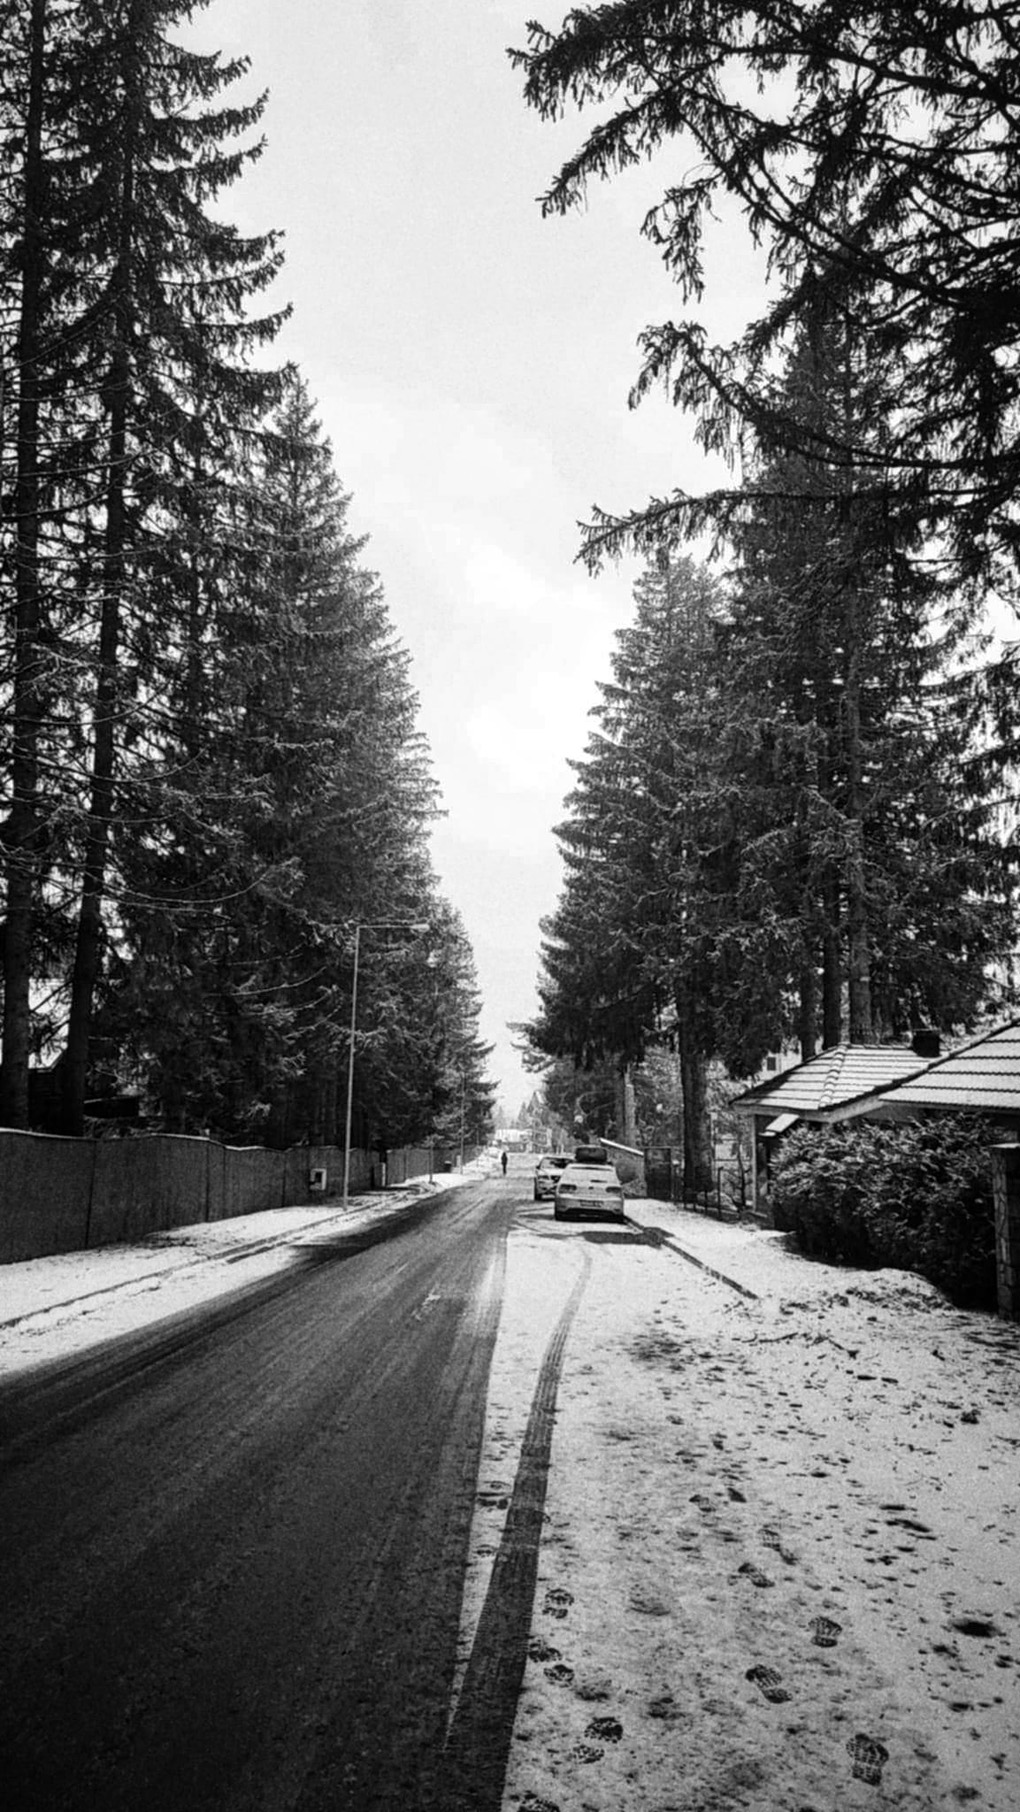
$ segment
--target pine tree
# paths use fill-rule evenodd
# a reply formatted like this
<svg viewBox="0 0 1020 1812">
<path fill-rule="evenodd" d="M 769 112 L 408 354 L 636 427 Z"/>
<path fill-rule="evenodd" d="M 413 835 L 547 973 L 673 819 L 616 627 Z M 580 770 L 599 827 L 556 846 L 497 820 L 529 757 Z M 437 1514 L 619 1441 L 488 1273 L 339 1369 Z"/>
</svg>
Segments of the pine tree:
<svg viewBox="0 0 1020 1812">
<path fill-rule="evenodd" d="M 266 286 L 280 264 L 271 235 L 245 242 L 206 209 L 242 172 L 253 151 L 227 148 L 257 125 L 262 103 L 235 109 L 210 106 L 243 68 L 185 52 L 164 35 L 190 9 L 179 0 L 123 0 L 122 5 L 87 7 L 88 40 L 78 111 L 83 146 L 99 201 L 89 243 L 95 298 L 86 324 L 100 363 L 100 440 L 103 480 L 94 601 L 96 620 L 91 760 L 82 834 L 80 896 L 64 1061 L 65 1130 L 81 1131 L 94 994 L 101 967 L 111 829 L 117 814 L 117 773 L 131 713 L 124 680 L 132 628 L 152 605 L 148 582 L 159 570 L 170 524 L 188 514 L 187 492 L 203 442 L 212 461 L 222 450 L 221 421 L 228 412 L 251 418 L 273 381 L 253 368 L 250 354 L 272 337 L 279 319 L 249 320 L 246 303 Z"/>
<path fill-rule="evenodd" d="M 169 1122 L 285 1143 L 339 1139 L 344 1126 L 354 926 L 361 925 L 357 1083 L 361 1134 L 374 1085 L 399 1104 L 387 1113 L 394 1125 L 427 1124 L 433 1081 L 407 1024 L 428 938 L 403 936 L 399 926 L 442 917 L 426 847 L 437 800 L 404 651 L 394 636 L 379 581 L 362 563 L 364 544 L 346 526 L 350 499 L 342 490 L 303 382 L 290 371 L 284 397 L 252 457 L 222 534 L 224 571 L 205 582 L 196 623 L 197 648 L 190 643 L 166 666 L 163 764 L 135 794 L 151 832 L 141 846 L 128 838 L 120 864 L 130 886 L 120 911 L 124 931 L 117 981 L 103 1024 L 127 1039 Z"/>
<path fill-rule="evenodd" d="M 62 645 L 74 607 L 76 550 L 66 528 L 72 501 L 80 510 L 90 487 L 87 467 L 77 456 L 72 420 L 60 377 L 74 342 L 74 310 L 79 288 L 74 246 L 86 202 L 74 139 L 63 127 L 74 106 L 78 7 L 44 0 L 9 2 L 0 9 L 5 59 L 0 106 L 0 506 L 9 523 L 12 559 L 2 578 L 12 597 L 9 618 L 5 610 L 2 696 L 7 733 L 3 771 L 9 782 L 6 817 L 0 831 L 4 861 L 4 1058 L 0 1079 L 0 1114 L 8 1125 L 28 1124 L 28 1062 L 47 1020 L 33 1000 L 33 982 L 40 982 L 60 956 L 63 933 L 61 901 L 51 881 L 61 835 L 57 776 L 74 770 L 73 665 Z"/>
<path fill-rule="evenodd" d="M 544 926 L 541 1014 L 528 1031 L 535 1048 L 588 1067 L 611 1054 L 619 1066 L 639 1062 L 651 1037 L 667 1036 L 678 1046 L 683 1074 L 686 1186 L 704 1188 L 709 1171 L 705 1086 L 706 1066 L 715 1044 L 715 970 L 720 900 L 726 892 L 728 831 L 717 788 L 717 756 L 722 723 L 714 648 L 722 601 L 718 588 L 691 561 L 652 565 L 635 586 L 635 621 L 618 634 L 611 681 L 601 686 L 594 731 L 568 803 L 571 815 L 558 830 L 567 871 L 558 910 Z"/>
<path fill-rule="evenodd" d="M 890 374 L 848 334 L 846 313 L 818 297 L 809 330 L 800 334 L 782 384 L 781 406 L 790 419 L 802 418 L 816 443 L 837 443 L 855 415 L 854 438 L 869 450 L 870 478 L 843 462 L 787 452 L 764 459 L 745 491 L 746 515 L 733 531 L 738 553 L 733 619 L 727 638 L 731 690 L 741 695 L 756 729 L 735 752 L 734 777 L 746 797 L 740 871 L 787 929 L 789 985 L 798 991 L 801 1053 L 814 1054 L 820 995 L 822 1044 L 902 1035 L 912 1019 L 931 1017 L 945 1028 L 970 1022 L 987 993 L 988 971 L 1010 936 L 1009 884 L 986 793 L 973 770 L 978 728 L 973 697 L 956 657 L 975 615 L 975 601 L 941 572 L 901 492 L 875 484 L 883 453 L 894 438 Z"/>
</svg>

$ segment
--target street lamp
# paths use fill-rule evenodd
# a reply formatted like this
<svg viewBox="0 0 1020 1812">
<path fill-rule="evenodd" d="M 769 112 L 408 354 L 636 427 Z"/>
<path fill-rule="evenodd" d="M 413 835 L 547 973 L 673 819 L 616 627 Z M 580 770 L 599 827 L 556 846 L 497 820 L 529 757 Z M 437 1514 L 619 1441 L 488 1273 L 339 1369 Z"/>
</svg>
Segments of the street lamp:
<svg viewBox="0 0 1020 1812">
<path fill-rule="evenodd" d="M 346 1210 L 348 1206 L 349 1192 L 352 1116 L 358 980 L 361 933 L 363 929 L 399 929 L 421 934 L 430 929 L 427 923 L 404 921 L 356 921 L 354 927 L 354 949 L 347 1085 L 342 1206 Z"/>
<path fill-rule="evenodd" d="M 459 1167 L 461 1175 L 463 1175 L 464 1167 L 465 1139 L 465 1107 L 466 1085 L 466 1073 L 462 1067 L 460 1076 L 461 1086 L 460 1109 L 460 1160 Z"/>
</svg>

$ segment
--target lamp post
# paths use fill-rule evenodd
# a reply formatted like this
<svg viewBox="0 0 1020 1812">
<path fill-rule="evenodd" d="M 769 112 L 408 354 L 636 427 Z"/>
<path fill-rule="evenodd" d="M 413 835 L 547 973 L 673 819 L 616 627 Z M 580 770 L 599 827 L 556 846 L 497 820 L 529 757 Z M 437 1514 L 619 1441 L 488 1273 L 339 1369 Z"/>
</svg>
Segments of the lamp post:
<svg viewBox="0 0 1020 1812">
<path fill-rule="evenodd" d="M 402 921 L 356 921 L 354 927 L 354 943 L 352 989 L 348 1062 L 342 1207 L 347 1210 L 349 1194 L 353 1094 L 360 943 L 362 930 L 399 929 L 421 934 L 429 929 L 428 923 Z"/>
</svg>

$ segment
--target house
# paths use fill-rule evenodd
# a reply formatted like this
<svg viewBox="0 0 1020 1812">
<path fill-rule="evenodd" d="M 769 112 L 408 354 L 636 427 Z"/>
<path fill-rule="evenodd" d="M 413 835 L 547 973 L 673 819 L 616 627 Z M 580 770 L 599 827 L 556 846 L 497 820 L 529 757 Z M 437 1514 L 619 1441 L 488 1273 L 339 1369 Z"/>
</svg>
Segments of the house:
<svg viewBox="0 0 1020 1812">
<path fill-rule="evenodd" d="M 916 1074 L 900 1079 L 851 1104 L 855 1116 L 903 1119 L 949 1112 L 971 1112 L 990 1119 L 1000 1130 L 1003 1140 L 1020 1140 L 1020 1020 L 1014 1020 L 990 1033 L 984 1034 L 929 1064 Z"/>
<path fill-rule="evenodd" d="M 755 1213 L 768 1220 L 768 1176 L 770 1159 L 777 1140 L 799 1121 L 828 1122 L 850 1116 L 861 1099 L 872 1101 L 892 1085 L 925 1072 L 937 1050 L 929 1034 L 921 1033 L 910 1048 L 840 1043 L 776 1076 L 769 1076 L 730 1101 L 732 1110 L 752 1119 L 752 1201 Z"/>
<path fill-rule="evenodd" d="M 830 1124 L 858 1118 L 895 1122 L 931 1114 L 970 1112 L 989 1118 L 998 1128 L 1004 1142 L 1020 1140 L 1020 1020 L 1014 1020 L 990 1033 L 982 1034 L 949 1054 L 940 1055 L 932 1033 L 919 1033 L 910 1049 L 841 1044 L 794 1068 L 778 1079 L 768 1078 L 732 1101 L 733 1111 L 754 1116 L 754 1200 L 756 1211 L 768 1215 L 768 1162 L 777 1140 L 799 1120 Z"/>
</svg>

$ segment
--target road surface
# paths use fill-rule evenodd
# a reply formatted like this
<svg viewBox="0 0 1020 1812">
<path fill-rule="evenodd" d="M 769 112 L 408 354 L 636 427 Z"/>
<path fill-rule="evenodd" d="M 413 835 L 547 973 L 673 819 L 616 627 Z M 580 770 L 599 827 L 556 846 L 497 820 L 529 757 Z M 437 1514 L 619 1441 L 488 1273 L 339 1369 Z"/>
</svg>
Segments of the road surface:
<svg viewBox="0 0 1020 1812">
<path fill-rule="evenodd" d="M 3 1447 L 0 1510 L 6 1552 L 0 1622 L 0 1736 L 6 1803 L 14 1812 L 100 1806 L 103 1812 L 303 1812 L 464 1806 L 497 1812 L 516 1689 L 513 1674 L 527 1634 L 553 1372 L 547 1368 L 525 1452 L 503 1587 L 510 1625 L 482 1631 L 448 1732 L 461 1597 L 492 1350 L 499 1318 L 506 1236 L 522 1186 L 510 1175 L 418 1202 L 367 1249 L 338 1237 L 308 1253 L 302 1265 L 216 1305 L 7 1384 L 0 1395 Z"/>
</svg>

